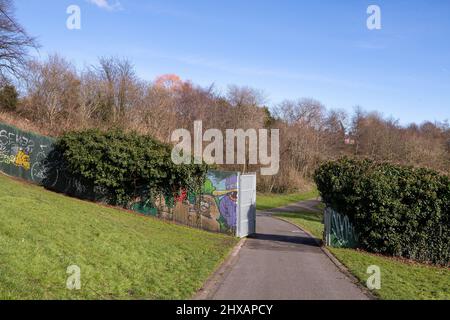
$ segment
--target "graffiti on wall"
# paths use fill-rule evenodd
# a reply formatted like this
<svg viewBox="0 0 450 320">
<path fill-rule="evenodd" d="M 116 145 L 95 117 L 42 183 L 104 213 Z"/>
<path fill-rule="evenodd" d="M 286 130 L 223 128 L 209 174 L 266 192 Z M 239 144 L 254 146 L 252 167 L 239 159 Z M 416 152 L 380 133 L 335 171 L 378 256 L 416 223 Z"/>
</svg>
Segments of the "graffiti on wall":
<svg viewBox="0 0 450 320">
<path fill-rule="evenodd" d="M 7 165 L 13 165 L 24 168 L 26 170 L 30 170 L 30 154 L 33 150 L 34 146 L 34 141 L 10 131 L 3 129 L 0 132 L 0 163 Z"/>
<path fill-rule="evenodd" d="M 235 234 L 237 217 L 238 177 L 238 172 L 209 171 L 201 191 L 196 193 L 183 190 L 176 194 L 150 197 L 144 191 L 142 196 L 129 205 L 130 210 L 209 231 Z M 0 123 L 0 170 L 9 175 L 22 178 L 27 180 L 73 196 L 107 203 L 108 190 L 100 186 L 93 186 L 75 179 L 68 174 L 63 164 L 59 165 L 53 158 L 58 159 L 53 148 L 54 139 L 26 132 L 11 126 Z"/>
<path fill-rule="evenodd" d="M 339 213 L 328 207 L 324 211 L 324 232 L 326 245 L 333 247 L 344 248 L 356 248 L 358 244 L 358 237 L 354 227 L 347 216 Z"/>
<path fill-rule="evenodd" d="M 16 128 L 0 123 L 0 170 L 10 175 L 20 177 L 38 183 L 40 183 L 44 177 L 45 165 L 43 162 L 47 156 L 48 150 L 50 150 L 53 143 L 53 139 L 36 135 L 22 131 Z"/>
<path fill-rule="evenodd" d="M 158 195 L 153 198 L 141 198 L 129 207 L 135 211 L 167 220 L 170 220 L 193 227 L 210 231 L 234 234 L 236 229 L 237 214 L 238 176 L 237 172 L 231 172 L 209 171 L 200 193 L 199 194 L 182 190 L 177 194 L 171 195 Z"/>
<path fill-rule="evenodd" d="M 0 170 L 11 176 L 19 177 L 38 184 L 42 184 L 55 190 L 84 198 L 87 198 L 88 189 L 83 183 L 67 174 L 65 165 L 53 159 L 59 159 L 53 148 L 54 139 L 23 131 L 15 127 L 0 123 Z"/>
</svg>

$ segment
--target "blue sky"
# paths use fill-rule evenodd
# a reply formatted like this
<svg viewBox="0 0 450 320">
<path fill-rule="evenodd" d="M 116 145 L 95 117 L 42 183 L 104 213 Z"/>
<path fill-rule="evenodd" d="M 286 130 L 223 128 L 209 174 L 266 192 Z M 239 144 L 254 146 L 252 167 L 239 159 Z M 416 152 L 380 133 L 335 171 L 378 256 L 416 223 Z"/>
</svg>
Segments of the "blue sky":
<svg viewBox="0 0 450 320">
<path fill-rule="evenodd" d="M 357 104 L 368 110 L 376 110 L 405 124 L 427 120 L 440 121 L 450 118 L 450 1 L 402 0 L 379 1 L 349 0 L 308 1 L 292 0 L 108 0 L 16 0 L 17 16 L 30 34 L 37 36 L 42 46 L 39 56 L 44 57 L 49 53 L 60 53 L 79 66 L 94 64 L 99 56 L 112 56 L 127 57 L 134 63 L 139 76 L 149 80 L 160 74 L 174 73 L 203 86 L 214 84 L 223 92 L 229 84 L 248 85 L 262 90 L 267 94 L 269 106 L 287 99 L 310 97 L 319 100 L 329 108 L 339 108 L 351 111 Z M 382 30 L 367 30 L 367 6 L 375 4 L 381 8 Z M 66 29 L 67 7 L 74 4 L 81 8 L 81 30 Z"/>
</svg>

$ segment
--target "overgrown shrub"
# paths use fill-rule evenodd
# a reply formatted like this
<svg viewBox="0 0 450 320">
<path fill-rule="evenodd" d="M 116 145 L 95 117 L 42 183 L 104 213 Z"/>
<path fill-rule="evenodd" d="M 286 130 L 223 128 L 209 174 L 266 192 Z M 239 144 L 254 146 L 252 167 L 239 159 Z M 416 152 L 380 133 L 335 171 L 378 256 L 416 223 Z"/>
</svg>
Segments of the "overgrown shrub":
<svg viewBox="0 0 450 320">
<path fill-rule="evenodd" d="M 156 192 L 167 194 L 177 193 L 181 188 L 197 191 L 201 186 L 208 169 L 207 165 L 175 165 L 171 159 L 171 149 L 169 145 L 161 143 L 148 136 L 139 135 L 134 133 L 125 133 L 119 130 L 104 132 L 97 130 L 67 133 L 59 138 L 55 144 L 53 152 L 47 157 L 48 167 L 47 178 L 44 184 L 54 189 L 78 196 L 100 200 L 116 205 L 126 206 L 135 198 L 152 195 Z"/>
<path fill-rule="evenodd" d="M 413 259 L 417 261 L 448 265 L 450 260 L 450 178 L 428 169 L 410 167 L 386 163 L 379 163 L 368 160 L 356 160 L 345 158 L 325 163 L 318 168 L 315 173 L 315 180 L 324 202 L 333 209 L 348 216 L 350 220 L 354 225 L 359 237 L 360 246 L 368 251 Z"/>
</svg>

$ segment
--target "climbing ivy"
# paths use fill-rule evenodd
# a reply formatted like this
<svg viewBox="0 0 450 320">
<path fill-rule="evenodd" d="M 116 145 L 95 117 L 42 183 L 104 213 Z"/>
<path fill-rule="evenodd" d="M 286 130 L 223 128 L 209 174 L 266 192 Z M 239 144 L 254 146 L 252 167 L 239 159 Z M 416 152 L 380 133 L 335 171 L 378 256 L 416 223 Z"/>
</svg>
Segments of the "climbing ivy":
<svg viewBox="0 0 450 320">
<path fill-rule="evenodd" d="M 60 137 L 56 142 L 52 153 L 49 157 L 49 171 L 52 167 L 60 172 L 63 168 L 65 174 L 88 186 L 89 191 L 99 189 L 106 191 L 107 202 L 116 205 L 126 206 L 135 198 L 145 196 L 152 198 L 155 193 L 174 194 L 183 188 L 194 192 L 200 189 L 203 184 L 208 168 L 207 164 L 175 165 L 171 159 L 171 146 L 160 142 L 147 135 L 140 135 L 136 133 L 126 133 L 120 130 L 116 130 L 105 132 L 98 130 L 86 130 L 88 131 L 70 132 Z"/>
</svg>

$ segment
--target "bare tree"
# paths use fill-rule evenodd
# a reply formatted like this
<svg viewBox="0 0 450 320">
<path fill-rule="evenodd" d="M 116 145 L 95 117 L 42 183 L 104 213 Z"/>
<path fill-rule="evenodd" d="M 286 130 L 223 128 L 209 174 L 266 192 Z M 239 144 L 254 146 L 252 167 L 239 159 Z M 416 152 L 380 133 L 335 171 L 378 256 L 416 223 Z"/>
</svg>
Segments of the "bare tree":
<svg viewBox="0 0 450 320">
<path fill-rule="evenodd" d="M 103 105 L 103 111 L 105 119 L 109 120 L 115 123 L 123 122 L 127 110 L 133 106 L 133 97 L 136 92 L 136 85 L 137 79 L 134 68 L 130 61 L 126 59 L 120 59 L 112 57 L 107 58 L 103 57 L 99 59 L 99 66 L 96 70 L 100 80 L 103 84 L 103 90 L 102 95 L 104 100 Z"/>
<path fill-rule="evenodd" d="M 0 0 L 0 78 L 6 79 L 8 75 L 18 76 L 24 64 L 25 66 L 28 49 L 37 47 L 36 39 L 28 35 L 24 29 L 16 20 L 14 16 L 14 9 L 12 1 L 8 0 Z"/>
<path fill-rule="evenodd" d="M 318 100 L 304 99 L 283 102 L 269 111 L 264 104 L 264 96 L 260 91 L 247 87 L 230 86 L 225 94 L 215 91 L 213 86 L 204 88 L 183 80 L 175 75 L 162 75 L 152 83 L 138 79 L 130 61 L 114 58 L 102 58 L 97 66 L 87 68 L 80 73 L 73 64 L 55 54 L 44 61 L 31 61 L 24 73 L 26 93 L 20 101 L 17 112 L 6 111 L 0 114 L 0 119 L 9 119 L 21 116 L 33 125 L 39 124 L 42 132 L 57 135 L 65 131 L 92 127 L 104 129 L 119 126 L 124 129 L 151 135 L 161 141 L 170 142 L 170 136 L 174 129 L 183 128 L 193 130 L 193 121 L 203 120 L 203 129 L 216 128 L 220 130 L 231 129 L 252 129 L 271 128 L 280 130 L 280 171 L 276 176 L 258 176 L 258 187 L 260 191 L 286 192 L 300 190 L 311 185 L 313 172 L 321 162 L 344 155 L 428 167 L 450 173 L 450 128 L 448 122 L 439 123 L 428 122 L 403 126 L 396 120 L 374 112 L 366 112 L 357 107 L 351 116 L 340 110 L 327 110 Z M 251 163 L 248 151 L 243 165 L 219 166 L 223 170 L 259 171 L 259 165 Z M 250 144 L 246 140 L 247 151 Z"/>
<path fill-rule="evenodd" d="M 26 82 L 26 94 L 25 111 L 37 122 L 44 124 L 57 132 L 64 130 L 67 122 L 73 127 L 79 124 L 79 94 L 80 80 L 77 74 L 75 67 L 65 59 L 57 55 L 49 56 L 47 61 L 43 62 L 33 61 L 28 63 L 27 72 L 25 76 Z"/>
<path fill-rule="evenodd" d="M 231 105 L 236 106 L 259 106 L 264 104 L 266 100 L 265 94 L 261 91 L 250 87 L 245 86 L 241 87 L 235 85 L 231 85 L 228 87 L 227 98 Z"/>
</svg>

